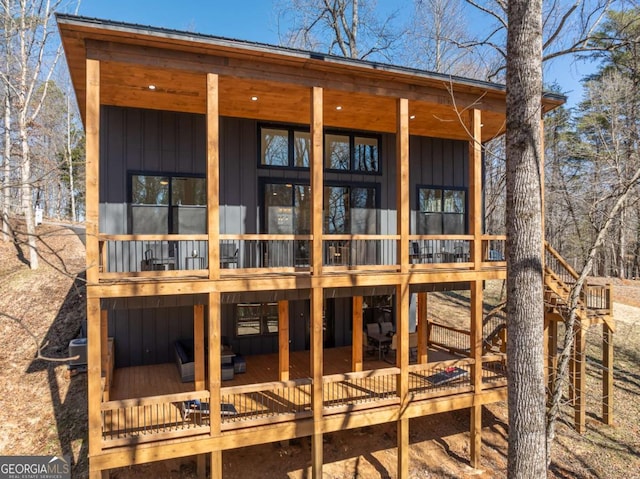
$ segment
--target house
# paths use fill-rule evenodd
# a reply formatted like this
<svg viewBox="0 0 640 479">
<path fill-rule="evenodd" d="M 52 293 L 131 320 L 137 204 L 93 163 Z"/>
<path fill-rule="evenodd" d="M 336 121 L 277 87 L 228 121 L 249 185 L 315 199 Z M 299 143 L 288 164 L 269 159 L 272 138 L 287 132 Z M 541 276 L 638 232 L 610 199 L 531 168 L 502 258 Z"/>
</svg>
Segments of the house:
<svg viewBox="0 0 640 479">
<path fill-rule="evenodd" d="M 505 238 L 483 232 L 482 144 L 504 132 L 505 88 L 496 84 L 255 43 L 60 14 L 57 19 L 86 134 L 87 328 L 89 461 L 91 477 L 99 477 L 111 468 L 198 454 L 201 475 L 207 461 L 213 477 L 221 477 L 223 450 L 310 436 L 313 477 L 322 477 L 324 433 L 394 421 L 398 432 L 398 477 L 408 477 L 410 418 L 457 409 L 469 409 L 471 464 L 480 461 L 482 406 L 506 399 L 504 323 L 488 332 L 483 327 L 483 281 L 506 278 Z M 553 354 L 573 272 L 552 249 L 547 249 L 549 350 Z M 467 331 L 438 324 L 429 319 L 427 292 L 470 289 L 471 305 Z M 584 419 L 584 362 L 574 361 L 576 414 Z M 582 315 L 594 324 L 610 325 L 608 288 L 600 288 L 597 314 Z M 561 104 L 564 98 L 550 94 L 541 101 L 546 112 Z"/>
</svg>

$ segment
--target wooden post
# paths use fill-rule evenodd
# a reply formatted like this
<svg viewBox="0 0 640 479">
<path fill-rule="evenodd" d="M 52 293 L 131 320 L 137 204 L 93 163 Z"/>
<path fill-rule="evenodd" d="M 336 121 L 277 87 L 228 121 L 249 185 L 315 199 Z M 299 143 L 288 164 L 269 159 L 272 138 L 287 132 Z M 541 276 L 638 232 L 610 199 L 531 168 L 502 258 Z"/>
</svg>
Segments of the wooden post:
<svg viewBox="0 0 640 479">
<path fill-rule="evenodd" d="M 427 317 L 428 297 L 426 292 L 418 293 L 417 302 L 417 327 L 418 345 L 417 362 L 420 364 L 424 364 L 428 362 L 428 321 Z"/>
<path fill-rule="evenodd" d="M 311 290 L 311 357 L 311 371 L 313 383 L 312 388 L 313 431 L 312 442 L 312 479 L 322 479 L 323 457 L 323 440 L 322 429 L 323 407 L 323 288 L 314 286 Z"/>
<path fill-rule="evenodd" d="M 322 273 L 323 257 L 323 246 L 322 242 L 323 228 L 323 174 L 324 170 L 323 159 L 323 89 L 319 87 L 313 87 L 311 90 L 311 117 L 310 121 L 311 151 L 310 165 L 311 185 L 311 233 L 313 238 L 311 252 L 312 275 L 317 276 Z"/>
<path fill-rule="evenodd" d="M 285 300 L 278 302 L 278 319 L 279 323 L 278 328 L 279 358 L 279 381 L 288 381 L 289 379 L 290 360 L 289 355 L 289 302 Z"/>
<path fill-rule="evenodd" d="M 474 395 L 479 395 L 482 390 L 482 357 L 483 325 L 483 280 L 477 280 L 470 283 L 471 289 L 471 314 L 470 343 L 471 357 L 474 361 L 472 369 L 472 382 L 474 390 Z M 475 468 L 479 467 L 481 458 L 482 406 L 479 404 L 471 407 L 470 450 L 471 466 Z"/>
<path fill-rule="evenodd" d="M 196 391 L 200 391 L 205 389 L 205 350 L 204 305 L 198 304 L 193 306 L 194 347 L 194 386 Z"/>
<path fill-rule="evenodd" d="M 196 470 L 197 478 L 200 479 L 206 479 L 206 463 L 207 455 L 205 454 L 201 454 L 196 457 Z M 214 477 L 213 474 L 212 477 Z"/>
<path fill-rule="evenodd" d="M 477 109 L 473 109 L 469 111 L 470 130 L 472 137 L 469 142 L 469 224 L 470 232 L 474 237 L 470 250 L 471 260 L 474 264 L 474 269 L 479 269 L 483 258 L 482 251 L 483 206 L 482 189 L 482 158 L 481 111 Z"/>
<path fill-rule="evenodd" d="M 555 380 L 557 364 L 558 340 L 558 323 L 554 318 L 550 318 L 548 326 L 548 358 L 547 362 L 548 376 L 548 385 L 551 386 Z"/>
<path fill-rule="evenodd" d="M 577 432 L 581 434 L 585 432 L 586 428 L 586 337 L 586 330 L 580 319 L 577 323 L 575 335 L 575 390 L 574 421 Z"/>
<path fill-rule="evenodd" d="M 396 358 L 396 366 L 401 370 L 397 378 L 397 390 L 400 401 L 399 416 L 397 427 L 398 464 L 397 477 L 400 479 L 409 477 L 409 468 L 408 464 L 409 458 L 409 419 L 405 414 L 409 401 L 408 373 L 409 361 L 409 322 L 410 296 L 408 280 L 405 278 L 402 284 L 396 285 L 396 305 L 397 309 L 396 324 L 397 345 Z"/>
<path fill-rule="evenodd" d="M 403 273 L 407 273 L 409 269 L 409 225 L 410 221 L 409 184 L 409 114 L 408 99 L 404 98 L 397 99 L 396 153 L 396 197 L 397 219 L 397 233 L 399 236 L 397 247 L 400 270 Z"/>
<path fill-rule="evenodd" d="M 102 430 L 101 407 L 102 400 L 101 379 L 101 355 L 100 300 L 96 298 L 87 298 L 87 387 L 88 422 L 89 456 L 91 477 L 101 477 L 100 471 L 93 468 L 91 459 L 95 456 L 100 454 L 102 450 Z"/>
<path fill-rule="evenodd" d="M 222 457 L 222 451 L 215 451 L 210 454 L 210 479 L 222 479 L 222 472 L 223 468 Z"/>
<path fill-rule="evenodd" d="M 110 376 L 108 338 L 108 311 L 104 309 L 100 311 L 100 323 L 101 345 L 101 375 L 105 378 L 104 387 L 102 394 L 102 401 L 109 401 L 110 391 L 110 384 L 112 379 Z"/>
<path fill-rule="evenodd" d="M 219 88 L 218 75 L 210 73 L 207 76 L 206 123 L 207 141 L 206 163 L 207 187 L 207 227 L 208 241 L 209 279 L 218 279 L 220 275 L 220 265 L 219 191 L 220 182 L 219 173 Z"/>
<path fill-rule="evenodd" d="M 354 296 L 352 299 L 352 372 L 363 371 L 363 342 L 364 338 L 363 331 L 363 296 Z"/>
<path fill-rule="evenodd" d="M 220 390 L 221 384 L 221 309 L 220 292 L 209 292 L 208 323 L 208 385 L 210 397 L 210 436 L 214 437 L 220 435 L 221 429 L 221 394 Z M 219 450 L 214 450 L 208 455 L 210 466 L 210 478 L 222 478 L 222 452 Z"/>
<path fill-rule="evenodd" d="M 609 425 L 613 425 L 613 404 L 614 384 L 613 371 L 614 367 L 613 346 L 613 331 L 605 321 L 602 326 L 603 328 L 603 341 L 602 345 L 603 355 L 603 405 L 603 421 Z"/>
<path fill-rule="evenodd" d="M 86 59 L 86 119 L 85 123 L 86 159 L 85 164 L 86 190 L 85 194 L 86 202 L 85 210 L 86 242 L 86 279 L 88 285 L 97 284 L 99 276 L 99 218 L 100 152 L 100 62 L 96 60 Z"/>
</svg>

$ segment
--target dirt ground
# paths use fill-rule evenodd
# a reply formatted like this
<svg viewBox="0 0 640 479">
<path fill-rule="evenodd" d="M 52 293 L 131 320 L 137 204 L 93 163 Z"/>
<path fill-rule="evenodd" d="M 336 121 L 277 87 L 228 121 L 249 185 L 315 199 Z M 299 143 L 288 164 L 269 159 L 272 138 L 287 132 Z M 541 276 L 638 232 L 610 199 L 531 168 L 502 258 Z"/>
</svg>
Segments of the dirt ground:
<svg viewBox="0 0 640 479">
<path fill-rule="evenodd" d="M 42 345 L 44 354 L 56 358 L 67 357 L 69 340 L 78 335 L 85 308 L 85 298 L 82 283 L 84 248 L 76 234 L 67 227 L 42 226 L 44 259 L 38 271 L 30 271 L 22 258 L 28 251 L 10 242 L 0 244 L 0 329 L 4 342 L 0 346 L 0 455 L 37 454 L 63 454 L 73 457 L 73 478 L 87 477 L 86 402 L 86 375 L 67 377 L 66 363 L 35 359 L 36 345 Z M 639 281 L 613 281 L 616 306 L 617 331 L 615 338 L 615 426 L 602 425 L 600 396 L 601 332 L 593 327 L 588 333 L 588 403 L 587 432 L 580 437 L 569 425 L 571 417 L 567 407 L 559 426 L 549 478 L 640 478 L 640 285 Z M 469 412 L 463 411 L 413 419 L 410 424 L 410 471 L 413 478 L 490 478 L 506 476 L 507 404 L 495 404 L 483 411 L 483 452 L 481 468 L 476 471 L 469 466 Z M 394 424 L 389 424 L 325 435 L 324 454 L 324 478 L 383 478 L 396 477 L 396 433 Z M 223 457 L 224 477 L 232 479 L 263 478 L 282 478 L 299 479 L 310 477 L 310 440 L 304 438 L 283 444 L 270 444 L 224 452 Z M 143 477 L 166 478 L 195 478 L 195 460 L 180 460 L 115 470 L 111 477 L 122 479 Z M 468 294 L 461 292 L 429 295 L 430 314 L 434 317 L 464 324 L 468 317 Z M 493 304 L 500 299 L 502 283 L 487 283 L 486 302 Z"/>
</svg>

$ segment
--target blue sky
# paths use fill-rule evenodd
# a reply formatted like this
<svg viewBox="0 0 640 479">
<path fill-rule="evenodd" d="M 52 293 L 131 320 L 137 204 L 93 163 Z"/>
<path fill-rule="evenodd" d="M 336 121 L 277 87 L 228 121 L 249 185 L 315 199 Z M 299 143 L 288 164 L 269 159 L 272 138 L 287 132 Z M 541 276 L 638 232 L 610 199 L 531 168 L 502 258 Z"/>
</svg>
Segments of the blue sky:
<svg viewBox="0 0 640 479">
<path fill-rule="evenodd" d="M 273 0 L 117 0 L 82 0 L 79 14 L 85 16 L 181 30 L 192 31 L 226 37 L 272 44 L 278 44 L 278 21 L 276 17 Z M 568 95 L 567 106 L 573 106 L 580 101 L 582 93 L 580 81 L 583 76 L 593 71 L 593 66 L 567 58 L 562 58 L 545 67 L 545 84 L 557 82 Z M 393 9 L 399 8 L 404 15 L 409 15 L 412 2 L 408 0 L 378 0 L 378 6 Z"/>
</svg>

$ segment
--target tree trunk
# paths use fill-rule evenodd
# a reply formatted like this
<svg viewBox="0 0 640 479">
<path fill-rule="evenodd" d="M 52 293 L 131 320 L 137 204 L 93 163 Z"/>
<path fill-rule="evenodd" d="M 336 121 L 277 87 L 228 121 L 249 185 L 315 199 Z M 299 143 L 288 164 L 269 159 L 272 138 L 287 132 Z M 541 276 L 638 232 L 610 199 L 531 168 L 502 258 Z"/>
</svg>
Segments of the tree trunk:
<svg viewBox="0 0 640 479">
<path fill-rule="evenodd" d="M 27 133 L 26 121 L 22 121 L 22 115 L 19 123 L 21 146 L 21 163 L 20 167 L 21 171 L 21 196 L 22 208 L 26 227 L 27 243 L 29 250 L 29 265 L 32 270 L 38 269 L 39 264 L 37 247 L 33 205 L 32 196 L 32 186 L 30 156 Z"/>
<path fill-rule="evenodd" d="M 3 241 L 9 241 L 11 238 L 9 224 L 9 218 L 11 195 L 9 185 L 9 181 L 11 170 L 11 138 L 10 134 L 11 130 L 11 103 L 9 94 L 6 90 L 4 106 L 5 110 L 4 115 L 4 155 L 2 173 L 3 173 L 2 196 L 2 208 L 0 221 L 2 224 L 2 235 Z M 4 87 L 8 90 L 8 86 Z"/>
<path fill-rule="evenodd" d="M 507 344 L 509 428 L 508 478 L 546 478 L 545 409 L 545 388 L 543 362 L 543 326 L 544 316 L 543 299 L 541 181 L 542 156 L 540 132 L 542 80 L 541 59 L 542 49 L 541 0 L 510 0 L 508 5 L 506 139 L 507 165 L 507 308 L 509 340 Z"/>
</svg>

